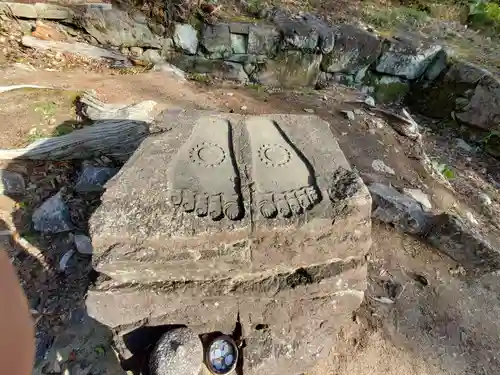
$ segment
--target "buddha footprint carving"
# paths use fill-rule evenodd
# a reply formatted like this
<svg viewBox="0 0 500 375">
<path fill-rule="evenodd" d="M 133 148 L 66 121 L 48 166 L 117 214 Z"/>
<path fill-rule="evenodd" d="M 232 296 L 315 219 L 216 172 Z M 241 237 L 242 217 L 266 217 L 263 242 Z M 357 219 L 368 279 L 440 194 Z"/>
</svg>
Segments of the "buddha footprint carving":
<svg viewBox="0 0 500 375">
<path fill-rule="evenodd" d="M 234 159 L 230 142 L 230 125 L 228 121 L 215 117 L 204 117 L 199 119 L 190 137 L 179 150 L 176 156 L 172 161 L 168 171 L 168 176 L 172 186 L 169 194 L 171 202 L 175 207 L 180 208 L 187 212 L 195 212 L 199 217 L 208 216 L 214 220 L 218 220 L 225 216 L 233 221 L 240 218 L 242 211 L 240 203 L 239 179 L 234 164 Z"/>
<path fill-rule="evenodd" d="M 249 136 L 252 153 L 252 170 L 257 192 L 257 205 L 260 212 L 264 217 L 269 218 L 279 215 L 283 217 L 289 217 L 294 214 L 298 214 L 311 208 L 319 199 L 317 192 L 312 183 L 313 178 L 304 162 L 293 148 L 282 135 L 276 124 L 272 120 L 261 117 L 253 117 L 245 121 Z"/>
</svg>

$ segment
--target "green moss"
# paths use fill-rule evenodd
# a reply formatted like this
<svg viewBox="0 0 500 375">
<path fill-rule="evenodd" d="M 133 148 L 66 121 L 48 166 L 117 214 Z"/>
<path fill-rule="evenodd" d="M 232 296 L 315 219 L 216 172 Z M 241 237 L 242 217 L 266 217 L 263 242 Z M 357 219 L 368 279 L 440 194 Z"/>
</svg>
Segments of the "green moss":
<svg viewBox="0 0 500 375">
<path fill-rule="evenodd" d="M 378 84 L 375 88 L 375 98 L 377 102 L 388 103 L 401 102 L 408 93 L 410 88 L 407 83 L 399 82 L 394 82 L 392 83 Z"/>
<path fill-rule="evenodd" d="M 194 81 L 205 84 L 209 84 L 211 81 L 210 77 L 206 74 L 198 73 L 188 73 L 187 76 L 188 79 Z"/>
<path fill-rule="evenodd" d="M 422 27 L 429 23 L 431 19 L 427 13 L 420 10 L 407 7 L 386 7 L 382 8 L 371 5 L 362 10 L 362 15 L 365 20 L 375 26 L 383 30 L 389 31 L 399 26 L 409 26 L 417 28 Z"/>
<path fill-rule="evenodd" d="M 488 34 L 495 35 L 500 32 L 500 6 L 497 2 L 481 1 L 475 1 L 470 7 L 468 22 L 471 26 L 484 32 Z"/>
</svg>

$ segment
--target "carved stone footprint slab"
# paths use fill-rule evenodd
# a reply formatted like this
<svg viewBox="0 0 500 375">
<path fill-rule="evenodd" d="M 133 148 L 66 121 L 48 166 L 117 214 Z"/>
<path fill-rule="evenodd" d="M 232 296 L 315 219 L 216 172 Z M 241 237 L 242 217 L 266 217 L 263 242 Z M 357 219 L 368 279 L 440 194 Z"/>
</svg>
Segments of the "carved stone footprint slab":
<svg viewBox="0 0 500 375">
<path fill-rule="evenodd" d="M 171 183 L 171 189 L 169 193 L 171 203 L 187 212 L 194 212 L 200 217 L 208 215 L 214 220 L 218 220 L 225 216 L 233 221 L 240 218 L 242 211 L 240 203 L 240 189 L 238 176 L 235 167 L 231 143 L 231 130 L 229 122 L 220 118 L 207 116 L 199 119 L 189 139 L 179 150 L 176 156 L 169 165 L 168 176 Z"/>
<path fill-rule="evenodd" d="M 311 208 L 319 199 L 313 183 L 313 178 L 305 163 L 288 141 L 284 138 L 277 125 L 272 120 L 262 117 L 253 117 L 245 121 L 249 136 L 252 153 L 252 164 L 253 176 L 257 189 L 257 203 L 260 213 L 267 218 L 273 217 L 277 214 L 286 217 L 300 213 Z"/>
</svg>

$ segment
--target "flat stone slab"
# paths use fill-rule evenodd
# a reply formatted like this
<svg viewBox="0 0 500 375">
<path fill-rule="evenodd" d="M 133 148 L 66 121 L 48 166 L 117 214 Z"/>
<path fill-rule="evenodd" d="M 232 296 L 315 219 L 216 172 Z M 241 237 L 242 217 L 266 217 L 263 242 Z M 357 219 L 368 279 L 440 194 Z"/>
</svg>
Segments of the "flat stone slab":
<svg viewBox="0 0 500 375">
<path fill-rule="evenodd" d="M 246 345 L 243 354 L 246 373 L 287 374 L 301 373 L 329 353 L 335 339 L 335 332 L 361 303 L 366 285 L 366 255 L 371 244 L 371 200 L 368 190 L 357 174 L 352 171 L 327 123 L 313 115 L 268 115 L 261 117 L 214 113 L 203 111 L 181 112 L 175 121 L 164 113 L 156 119 L 156 125 L 169 131 L 146 139 L 120 172 L 108 185 L 100 206 L 90 220 L 95 269 L 105 275 L 88 294 L 87 305 L 89 315 L 120 332 L 115 338 L 116 346 L 123 357 L 131 356 L 122 335 L 144 325 L 185 324 L 200 334 L 215 332 L 232 333 L 237 321 L 242 325 Z"/>
</svg>

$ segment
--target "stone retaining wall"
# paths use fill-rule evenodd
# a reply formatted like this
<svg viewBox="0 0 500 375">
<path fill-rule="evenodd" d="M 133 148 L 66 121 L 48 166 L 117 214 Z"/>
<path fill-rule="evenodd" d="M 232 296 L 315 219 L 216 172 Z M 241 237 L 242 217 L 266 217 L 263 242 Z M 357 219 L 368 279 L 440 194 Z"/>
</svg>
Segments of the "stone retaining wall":
<svg viewBox="0 0 500 375">
<path fill-rule="evenodd" d="M 278 10 L 269 11 L 265 19 L 202 25 L 177 24 L 170 31 L 163 25 L 156 23 L 137 10 L 127 12 L 120 9 L 88 6 L 76 18 L 71 10 L 56 5 L 0 3 L 0 8 L 9 4 L 9 11 L 22 18 L 51 18 L 71 23 L 84 30 L 103 46 L 120 50 L 135 59 L 141 58 L 156 64 L 167 60 L 187 72 L 206 74 L 240 82 L 285 87 L 309 86 L 321 89 L 335 82 L 358 88 L 365 93 L 373 96 L 377 102 L 406 102 L 423 114 L 431 117 L 451 118 L 477 132 L 483 137 L 493 135 L 489 147 L 493 154 L 500 154 L 500 138 L 496 136 L 500 129 L 500 82 L 496 76 L 482 68 L 466 62 L 450 59 L 443 47 L 410 34 L 400 37 L 384 38 L 373 32 L 350 25 L 330 25 L 313 14 L 290 15 Z"/>
</svg>

